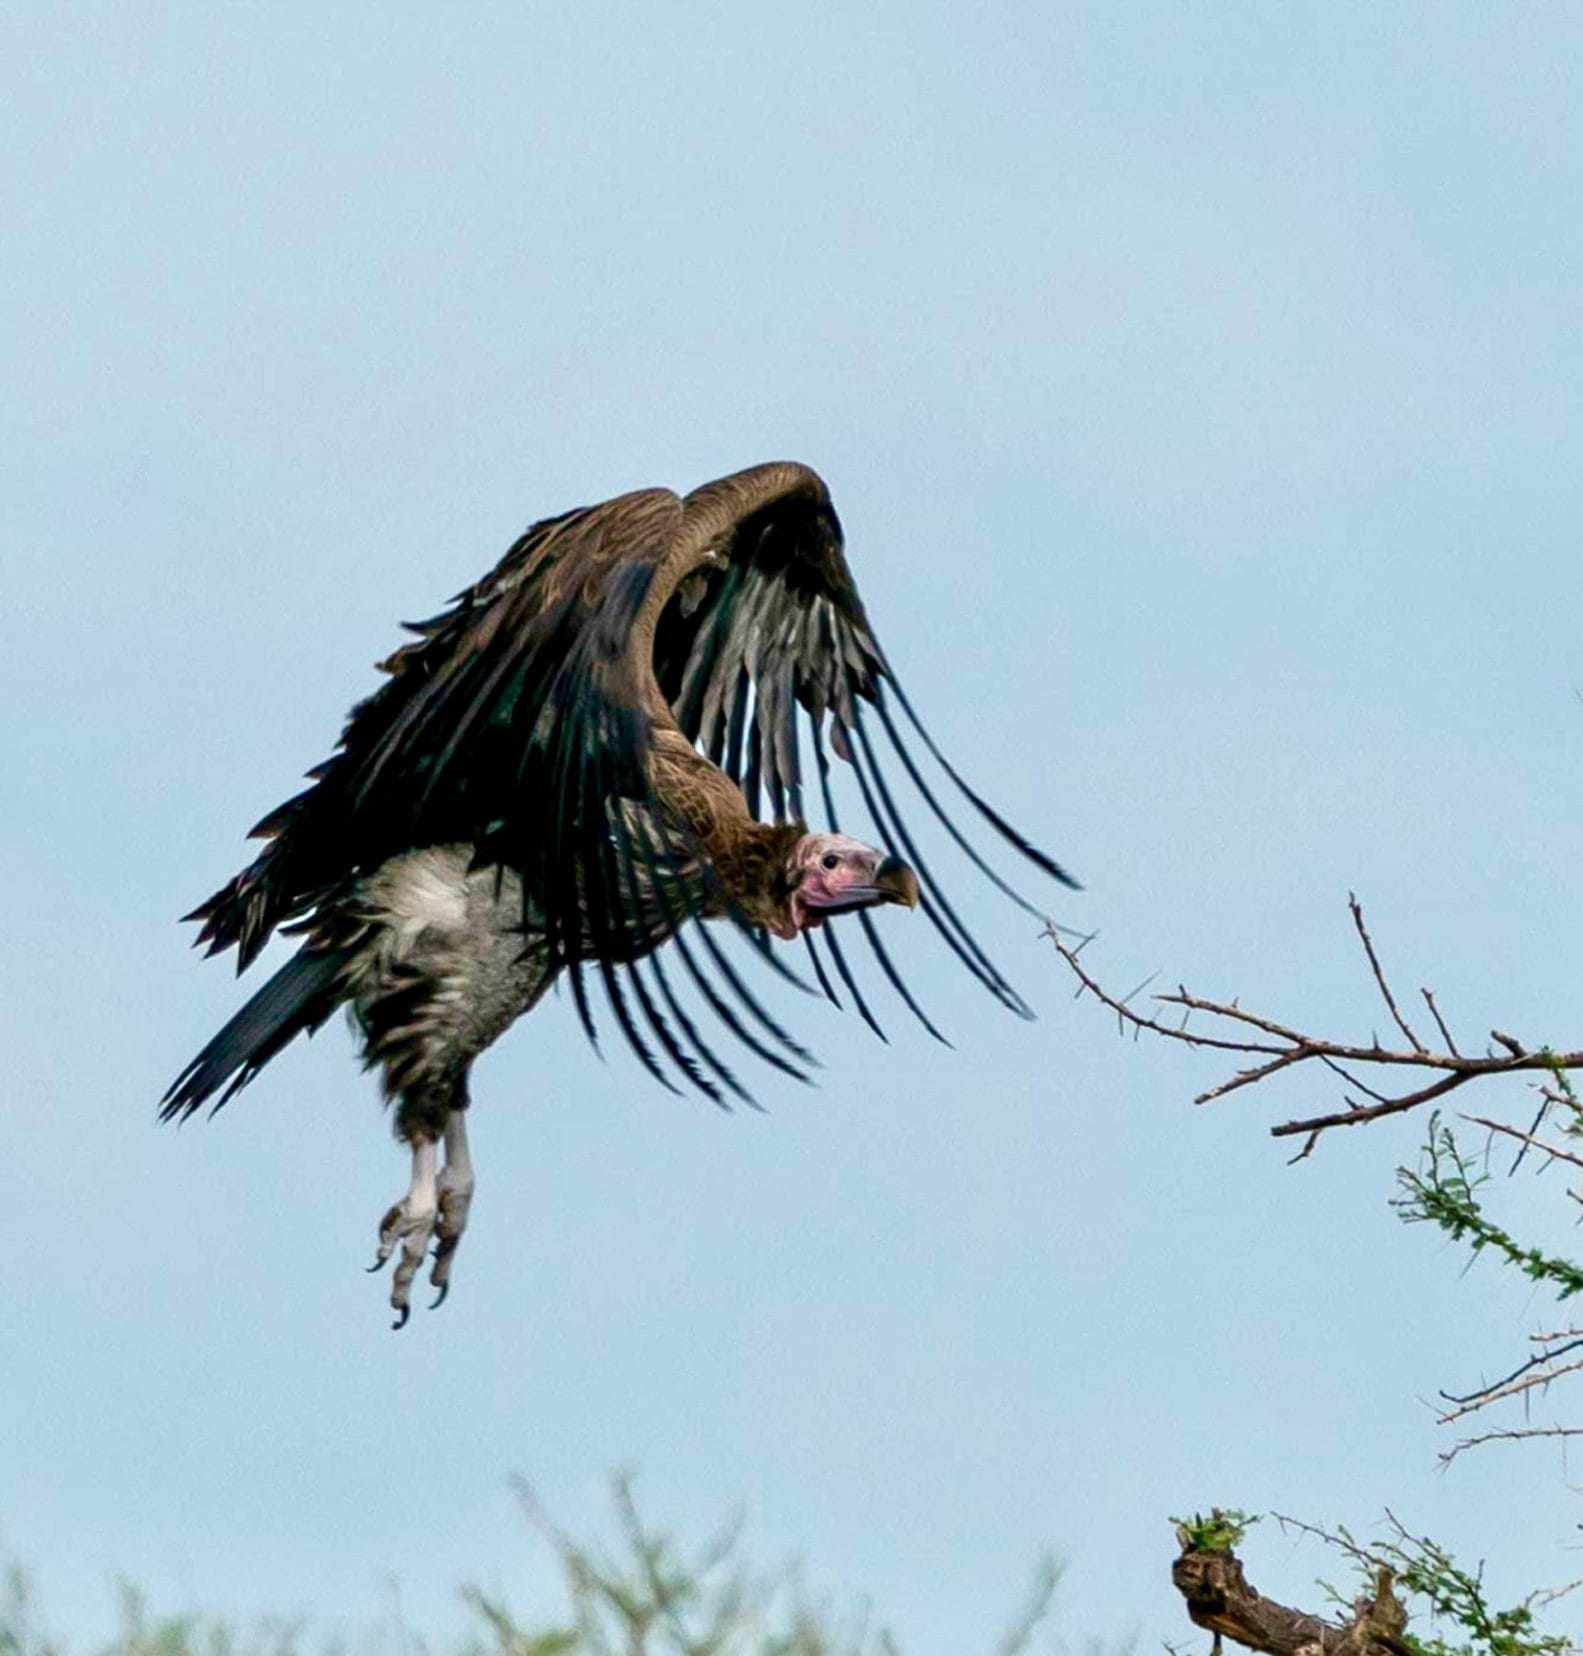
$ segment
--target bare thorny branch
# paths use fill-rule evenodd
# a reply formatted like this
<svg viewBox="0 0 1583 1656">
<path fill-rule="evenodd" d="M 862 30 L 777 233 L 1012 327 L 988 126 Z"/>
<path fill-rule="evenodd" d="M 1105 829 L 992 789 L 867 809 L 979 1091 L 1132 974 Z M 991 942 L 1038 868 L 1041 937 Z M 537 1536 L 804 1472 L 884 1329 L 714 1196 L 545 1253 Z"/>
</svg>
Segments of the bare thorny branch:
<svg viewBox="0 0 1583 1656">
<path fill-rule="evenodd" d="M 1202 997 L 1185 988 L 1151 997 L 1157 1007 L 1181 1010 L 1182 1018 L 1143 1010 L 1132 1003 L 1136 993 L 1118 997 L 1097 981 L 1080 958 L 1089 937 L 1070 943 L 1054 925 L 1044 932 L 1077 981 L 1077 996 L 1089 995 L 1114 1014 L 1122 1031 L 1153 1034 L 1197 1049 L 1241 1055 L 1253 1061 L 1195 1097 L 1195 1104 L 1207 1103 L 1301 1065 L 1319 1065 L 1337 1074 L 1352 1091 L 1343 1094 L 1344 1109 L 1287 1121 L 1270 1128 L 1274 1137 L 1301 1137 L 1304 1141 L 1295 1160 L 1310 1153 L 1321 1134 L 1332 1128 L 1359 1125 L 1429 1104 L 1487 1076 L 1542 1072 L 1553 1074 L 1583 1067 L 1583 1050 L 1561 1052 L 1529 1047 L 1498 1029 L 1490 1030 L 1491 1049 L 1477 1056 L 1459 1050 L 1429 988 L 1419 991 L 1438 1031 L 1441 1049 L 1427 1047 L 1408 1022 L 1382 966 L 1356 896 L 1348 894 L 1352 922 L 1375 987 L 1406 1045 L 1386 1047 L 1374 1035 L 1367 1045 L 1323 1038 L 1243 1007 L 1239 1002 Z M 1419 1072 L 1424 1084 L 1403 1090 L 1371 1085 L 1352 1072 L 1362 1070 L 1380 1077 L 1402 1069 Z M 1206 1029 L 1192 1025 L 1194 1015 L 1218 1021 Z"/>
<path fill-rule="evenodd" d="M 1439 1416 L 1439 1424 L 1450 1424 L 1492 1403 L 1544 1387 L 1561 1376 L 1583 1369 L 1583 1357 L 1566 1363 L 1561 1360 L 1583 1347 L 1583 1337 L 1534 1354 L 1500 1380 L 1481 1386 L 1462 1396 L 1441 1391 L 1440 1398 L 1447 1406 Z"/>
<path fill-rule="evenodd" d="M 1439 1458 L 1442 1465 L 1448 1466 L 1465 1451 L 1488 1444 L 1500 1442 L 1511 1443 L 1544 1440 L 1568 1440 L 1583 1436 L 1583 1427 L 1552 1425 L 1488 1430 L 1458 1441 L 1451 1449 L 1442 1453 Z"/>
</svg>

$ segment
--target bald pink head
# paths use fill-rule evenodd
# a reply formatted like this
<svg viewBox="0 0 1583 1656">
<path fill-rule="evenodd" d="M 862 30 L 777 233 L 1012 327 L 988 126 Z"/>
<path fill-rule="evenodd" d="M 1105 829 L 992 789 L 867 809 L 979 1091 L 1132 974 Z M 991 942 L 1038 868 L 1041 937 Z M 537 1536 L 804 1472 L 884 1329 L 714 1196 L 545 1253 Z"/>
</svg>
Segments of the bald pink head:
<svg viewBox="0 0 1583 1656">
<path fill-rule="evenodd" d="M 914 908 L 919 900 L 919 884 L 911 868 L 896 858 L 842 834 L 810 832 L 796 843 L 786 866 L 791 889 L 790 921 L 780 935 L 793 939 L 801 930 L 817 928 L 828 916 L 893 902 Z"/>
</svg>

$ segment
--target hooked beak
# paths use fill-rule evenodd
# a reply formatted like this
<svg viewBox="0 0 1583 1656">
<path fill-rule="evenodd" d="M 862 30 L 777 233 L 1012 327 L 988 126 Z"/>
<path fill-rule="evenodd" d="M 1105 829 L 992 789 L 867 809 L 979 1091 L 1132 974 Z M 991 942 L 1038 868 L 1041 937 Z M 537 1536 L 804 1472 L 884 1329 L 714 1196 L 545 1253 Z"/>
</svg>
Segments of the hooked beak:
<svg viewBox="0 0 1583 1656">
<path fill-rule="evenodd" d="M 879 864 L 874 876 L 873 887 L 882 900 L 913 908 L 918 905 L 920 892 L 919 883 L 912 869 L 898 858 L 889 855 Z"/>
<path fill-rule="evenodd" d="M 877 865 L 868 883 L 848 886 L 841 890 L 827 895 L 821 892 L 811 898 L 803 889 L 794 890 L 792 899 L 796 915 L 795 926 L 803 928 L 817 927 L 829 916 L 852 912 L 887 903 L 896 903 L 914 909 L 920 901 L 920 884 L 912 869 L 895 856 L 885 856 Z"/>
</svg>

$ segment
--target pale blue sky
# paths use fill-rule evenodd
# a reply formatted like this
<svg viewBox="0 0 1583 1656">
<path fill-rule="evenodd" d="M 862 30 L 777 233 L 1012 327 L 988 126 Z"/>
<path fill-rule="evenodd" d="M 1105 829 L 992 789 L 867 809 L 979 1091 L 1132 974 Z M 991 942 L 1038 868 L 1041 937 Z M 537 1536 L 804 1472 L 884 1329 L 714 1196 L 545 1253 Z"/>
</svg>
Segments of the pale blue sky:
<svg viewBox="0 0 1583 1656">
<path fill-rule="evenodd" d="M 977 894 L 985 931 L 1042 1016 L 1029 1028 L 995 1012 L 901 915 L 887 922 L 959 1046 L 945 1054 L 898 1018 L 891 1048 L 810 1003 L 786 1008 L 829 1066 L 820 1091 L 763 1084 L 768 1115 L 727 1118 L 589 1055 L 564 1004 L 513 1030 L 475 1078 L 480 1195 L 451 1303 L 394 1337 L 363 1264 L 405 1169 L 339 1026 L 289 1054 L 215 1123 L 156 1130 L 157 1095 L 241 992 L 173 923 L 248 855 L 241 833 L 322 756 L 403 618 L 430 613 L 537 516 L 645 483 L 682 487 L 768 457 L 806 459 L 830 480 L 876 628 L 949 752 L 1086 881 L 1057 915 L 1105 933 L 1094 957 L 1124 985 L 1153 968 L 1362 1035 L 1377 1021 L 1346 937 L 1344 892 L 1357 888 L 1405 982 L 1433 981 L 1471 1039 L 1493 1019 L 1534 1040 L 1578 1038 L 1580 563 L 1580 15 L 1573 6 L 936 6 L 13 6 L 0 29 L 5 234 L 0 482 L 7 648 L 0 655 L 0 999 L 10 1222 L 0 1264 L 0 1527 L 41 1573 L 61 1630 L 100 1630 L 123 1569 L 168 1601 L 307 1610 L 328 1627 L 376 1618 L 393 1575 L 418 1626 L 455 1625 L 454 1584 L 470 1574 L 531 1600 L 550 1568 L 515 1517 L 505 1478 L 525 1472 L 569 1528 L 598 1527 L 610 1467 L 639 1465 L 649 1506 L 694 1533 L 745 1501 L 758 1555 L 805 1554 L 816 1582 L 872 1599 L 913 1652 L 982 1649 L 1046 1542 L 1070 1559 L 1061 1630 L 1181 1638 L 1166 1514 L 1217 1501 L 1364 1524 L 1384 1506 L 1489 1560 L 1498 1589 L 1576 1573 L 1572 1499 L 1546 1453 L 1491 1455 L 1438 1475 L 1425 1395 L 1499 1365 L 1544 1306 L 1391 1219 L 1384 1203 L 1418 1128 L 1388 1125 L 1288 1170 L 1268 1122 L 1334 1096 L 1315 1083 L 1193 1111 L 1208 1064 L 1117 1040 L 1015 913 Z M 1262 1586 L 1301 1595 L 1320 1561 L 1270 1537 L 1253 1554 Z"/>
</svg>

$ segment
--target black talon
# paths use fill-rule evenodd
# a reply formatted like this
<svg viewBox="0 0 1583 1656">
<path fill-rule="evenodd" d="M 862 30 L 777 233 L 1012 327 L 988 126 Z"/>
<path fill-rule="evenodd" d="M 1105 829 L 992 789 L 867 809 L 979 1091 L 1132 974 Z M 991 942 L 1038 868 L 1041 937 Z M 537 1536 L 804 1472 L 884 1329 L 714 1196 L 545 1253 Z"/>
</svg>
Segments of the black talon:
<svg viewBox="0 0 1583 1656">
<path fill-rule="evenodd" d="M 430 1310 L 438 1309 L 445 1301 L 449 1292 L 449 1282 L 441 1286 L 435 1298 L 431 1303 Z"/>
<path fill-rule="evenodd" d="M 391 1325 L 394 1332 L 403 1329 L 410 1317 L 410 1307 L 401 1307 L 397 1320 Z"/>
<path fill-rule="evenodd" d="M 381 1270 L 386 1260 L 381 1258 L 376 1258 L 374 1264 L 366 1268 L 367 1274 L 373 1274 Z"/>
</svg>

